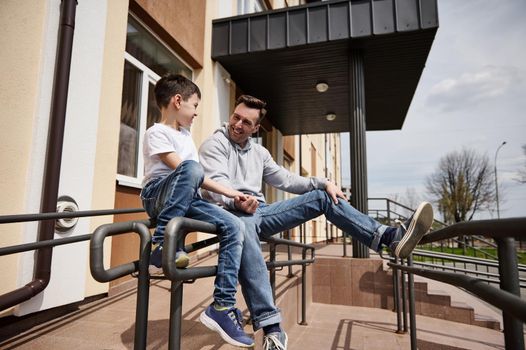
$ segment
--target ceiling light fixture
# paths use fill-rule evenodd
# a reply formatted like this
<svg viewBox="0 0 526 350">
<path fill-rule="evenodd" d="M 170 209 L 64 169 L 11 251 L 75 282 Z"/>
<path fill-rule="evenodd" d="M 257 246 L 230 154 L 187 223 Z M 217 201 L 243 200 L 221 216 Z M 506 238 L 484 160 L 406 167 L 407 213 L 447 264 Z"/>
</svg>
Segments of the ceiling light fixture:
<svg viewBox="0 0 526 350">
<path fill-rule="evenodd" d="M 321 93 L 327 92 L 326 91 L 329 89 L 329 85 L 325 82 L 318 82 L 316 85 L 316 90 Z"/>
<path fill-rule="evenodd" d="M 334 121 L 336 118 L 336 114 L 332 113 L 327 113 L 326 116 L 325 116 L 328 121 Z"/>
</svg>

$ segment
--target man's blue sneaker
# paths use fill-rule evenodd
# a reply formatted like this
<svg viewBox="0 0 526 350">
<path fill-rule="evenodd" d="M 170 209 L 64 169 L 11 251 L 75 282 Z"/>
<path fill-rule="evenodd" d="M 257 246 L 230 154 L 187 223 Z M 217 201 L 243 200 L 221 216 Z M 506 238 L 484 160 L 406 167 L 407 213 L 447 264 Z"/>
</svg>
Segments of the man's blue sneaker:
<svg viewBox="0 0 526 350">
<path fill-rule="evenodd" d="M 427 202 L 422 202 L 411 217 L 406 222 L 401 223 L 392 241 L 389 245 L 391 252 L 396 256 L 403 259 L 408 257 L 424 235 L 428 232 L 433 222 L 433 210 L 431 204 Z"/>
<path fill-rule="evenodd" d="M 149 270 L 150 275 L 163 275 L 162 264 L 162 244 L 160 244 L 155 247 L 151 253 L 150 257 L 150 261 Z M 176 267 L 181 268 L 186 268 L 189 263 L 189 257 L 184 250 L 180 250 L 176 252 Z"/>
<path fill-rule="evenodd" d="M 288 337 L 286 333 L 283 331 L 280 332 L 265 334 L 263 341 L 263 349 L 266 350 L 286 350 L 287 348 Z"/>
<path fill-rule="evenodd" d="M 212 305 L 208 306 L 206 310 L 201 313 L 200 320 L 206 327 L 219 333 L 222 338 L 229 344 L 240 347 L 254 347 L 254 340 L 248 336 L 243 330 L 241 323 L 242 317 L 241 313 L 238 309 L 233 307 L 225 310 L 220 311 L 216 310 L 212 303 Z"/>
</svg>

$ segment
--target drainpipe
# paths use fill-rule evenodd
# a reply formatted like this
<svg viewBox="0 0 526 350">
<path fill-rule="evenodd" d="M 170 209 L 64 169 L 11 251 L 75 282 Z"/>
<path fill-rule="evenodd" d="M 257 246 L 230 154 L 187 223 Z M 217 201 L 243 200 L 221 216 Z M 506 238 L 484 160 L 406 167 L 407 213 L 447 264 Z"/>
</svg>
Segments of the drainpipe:
<svg viewBox="0 0 526 350">
<path fill-rule="evenodd" d="M 43 185 L 41 208 L 41 213 L 56 212 L 63 143 L 70 70 L 77 0 L 62 0 L 61 5 L 60 23 L 57 53 L 55 64 L 55 75 L 53 84 L 52 105 L 51 107 Z M 18 289 L 0 296 L 0 311 L 7 309 L 32 298 L 44 290 L 49 283 L 51 273 L 52 247 L 37 249 L 33 281 Z M 50 240 L 54 238 L 55 220 L 45 220 L 40 223 L 38 241 Z"/>
</svg>

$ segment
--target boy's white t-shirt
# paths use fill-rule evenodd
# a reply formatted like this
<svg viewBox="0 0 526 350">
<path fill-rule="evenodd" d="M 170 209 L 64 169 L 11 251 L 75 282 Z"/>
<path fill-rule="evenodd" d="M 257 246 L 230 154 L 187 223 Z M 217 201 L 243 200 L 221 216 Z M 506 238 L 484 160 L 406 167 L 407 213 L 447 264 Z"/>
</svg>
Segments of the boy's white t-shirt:
<svg viewBox="0 0 526 350">
<path fill-rule="evenodd" d="M 181 128 L 178 130 L 170 126 L 158 123 L 156 123 L 146 131 L 143 144 L 144 166 L 144 173 L 143 186 L 149 181 L 154 178 L 166 176 L 174 170 L 169 167 L 160 159 L 159 154 L 170 152 L 174 152 L 179 156 L 182 161 L 189 160 L 193 160 L 199 163 L 198 153 L 190 133 L 187 129 Z"/>
</svg>

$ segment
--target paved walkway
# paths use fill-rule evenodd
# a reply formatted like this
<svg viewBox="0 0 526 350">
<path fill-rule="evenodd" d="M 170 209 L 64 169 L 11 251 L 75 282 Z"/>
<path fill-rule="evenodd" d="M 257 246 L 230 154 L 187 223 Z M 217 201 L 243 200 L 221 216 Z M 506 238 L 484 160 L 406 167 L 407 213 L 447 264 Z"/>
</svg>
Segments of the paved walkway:
<svg viewBox="0 0 526 350">
<path fill-rule="evenodd" d="M 135 290 L 128 290 L 117 295 L 85 304 L 64 315 L 55 315 L 44 322 L 22 322 L 5 325 L 0 329 L 0 349 L 73 349 L 77 350 L 90 349 L 133 349 L 135 309 Z M 396 334 L 396 314 L 388 310 L 321 304 L 314 303 L 309 308 L 307 326 L 296 325 L 288 329 L 290 339 L 289 350 L 390 349 L 409 349 L 409 334 Z M 501 332 L 479 327 L 425 317 L 417 316 L 419 349 L 504 349 L 503 336 Z M 211 301 L 213 278 L 206 278 L 184 286 L 183 317 L 183 339 L 181 348 L 185 350 L 202 349 L 236 349 L 225 344 L 217 334 L 210 331 L 198 321 L 199 314 Z M 154 281 L 151 287 L 147 345 L 148 349 L 164 349 L 168 348 L 169 306 L 170 295 L 168 281 Z M 332 249 L 341 255 L 341 246 L 328 246 L 318 251 L 318 257 L 328 253 Z M 216 257 L 207 257 L 200 264 L 212 265 L 216 262 Z M 285 279 L 286 269 L 278 273 L 277 286 Z M 244 317 L 249 317 L 241 296 L 238 305 L 244 312 Z M 261 334 L 257 333 L 257 349 L 260 348 Z M 247 326 L 246 331 L 252 333 L 251 327 Z M 455 347 L 442 347 L 444 343 Z"/>
</svg>

